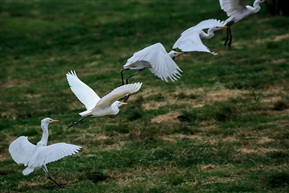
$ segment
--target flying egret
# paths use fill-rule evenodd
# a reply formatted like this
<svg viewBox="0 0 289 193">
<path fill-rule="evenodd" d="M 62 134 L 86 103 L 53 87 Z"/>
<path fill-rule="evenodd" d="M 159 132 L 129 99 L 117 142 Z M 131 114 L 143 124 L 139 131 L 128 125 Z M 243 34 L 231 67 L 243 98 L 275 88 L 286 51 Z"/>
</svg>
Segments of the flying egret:
<svg viewBox="0 0 289 193">
<path fill-rule="evenodd" d="M 123 72 L 126 70 L 137 70 L 134 74 L 130 75 L 126 80 L 126 84 L 128 84 L 128 80 L 135 75 L 141 72 L 146 69 L 148 69 L 154 74 L 162 80 L 163 80 L 167 82 L 169 78 L 172 82 L 178 79 L 181 75 L 182 70 L 177 65 L 174 60 L 174 56 L 175 57 L 183 53 L 177 52 L 173 50 L 168 53 L 164 47 L 161 43 L 157 43 L 143 49 L 139 51 L 134 53 L 132 57 L 128 59 L 126 64 L 124 65 L 122 70 L 121 71 L 122 84 L 124 85 L 124 81 Z"/>
<path fill-rule="evenodd" d="M 12 142 L 9 147 L 9 151 L 14 161 L 18 164 L 23 164 L 27 167 L 22 171 L 23 175 L 27 175 L 34 171 L 34 169 L 38 168 L 42 168 L 46 174 L 48 178 L 60 187 L 63 188 L 63 186 L 58 183 L 52 178 L 47 169 L 46 164 L 52 162 L 56 161 L 64 157 L 77 153 L 82 147 L 62 142 L 47 146 L 48 138 L 49 134 L 48 133 L 48 125 L 53 122 L 58 122 L 58 120 L 54 120 L 50 118 L 46 118 L 41 120 L 41 127 L 43 131 L 42 137 L 40 141 L 35 145 L 29 142 L 27 136 L 21 136 Z"/>
<path fill-rule="evenodd" d="M 266 0 L 255 0 L 253 4 L 253 7 L 245 4 L 246 3 L 242 0 L 219 0 L 220 5 L 222 10 L 226 12 L 226 13 L 229 18 L 225 20 L 226 27 L 227 26 L 228 26 L 227 31 L 227 38 L 226 36 L 224 45 L 226 46 L 228 41 L 228 45 L 230 49 L 232 41 L 232 36 L 230 26 L 248 16 L 255 13 L 259 12 L 261 8 L 260 5 L 260 3 L 264 2 Z"/>
<path fill-rule="evenodd" d="M 108 115 L 114 115 L 118 114 L 120 106 L 127 103 L 118 101 L 119 99 L 136 92 L 142 87 L 142 83 L 138 83 L 123 85 L 115 89 L 108 94 L 101 98 L 88 86 L 80 80 L 77 76 L 75 71 L 71 71 L 66 74 L 67 80 L 69 84 L 72 91 L 76 96 L 85 106 L 87 110 L 83 112 L 79 113 L 82 117 L 82 118 L 75 122 L 68 124 L 68 128 L 73 126 L 82 120 L 88 117 L 93 116 L 98 117 Z"/>
<path fill-rule="evenodd" d="M 183 32 L 182 33 L 178 40 L 177 40 L 173 46 L 174 50 L 178 49 L 182 51 L 183 52 L 191 52 L 195 51 L 202 52 L 207 52 L 216 55 L 216 53 L 211 51 L 203 44 L 201 39 L 209 39 L 213 37 L 214 35 L 214 31 L 216 31 L 223 28 L 229 28 L 225 25 L 224 21 L 222 21 L 215 19 L 209 19 L 201 22 L 194 26 L 189 28 Z M 208 29 L 207 33 L 206 33 L 202 30 L 207 29 Z"/>
</svg>

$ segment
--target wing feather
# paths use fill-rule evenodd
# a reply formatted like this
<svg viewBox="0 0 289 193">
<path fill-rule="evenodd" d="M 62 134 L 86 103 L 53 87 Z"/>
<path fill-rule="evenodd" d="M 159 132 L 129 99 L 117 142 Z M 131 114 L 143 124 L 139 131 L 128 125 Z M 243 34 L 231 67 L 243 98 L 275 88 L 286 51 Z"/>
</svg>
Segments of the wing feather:
<svg viewBox="0 0 289 193">
<path fill-rule="evenodd" d="M 227 16 L 229 17 L 233 15 L 237 12 L 239 12 L 246 9 L 246 6 L 244 1 L 242 0 L 219 0 L 220 5 L 222 10 L 226 12 Z"/>
<path fill-rule="evenodd" d="M 169 56 L 164 47 L 161 43 L 156 43 L 141 50 L 135 53 L 134 54 L 131 58 L 129 58 L 127 62 L 124 66 L 124 68 L 128 68 L 135 63 L 142 61 L 144 61 L 148 64 L 150 64 L 145 67 L 147 68 L 154 74 L 161 79 L 168 82 L 168 78 L 174 81 L 182 71 L 170 56 Z"/>
<path fill-rule="evenodd" d="M 69 84 L 72 91 L 75 95 L 85 106 L 88 110 L 93 108 L 100 99 L 100 97 L 88 86 L 80 80 L 77 76 L 75 71 L 71 71 L 66 74 L 67 80 Z"/>
<path fill-rule="evenodd" d="M 173 47 L 173 49 L 175 49 L 177 48 L 184 52 L 191 52 L 195 51 L 202 52 L 207 52 L 215 55 L 216 53 L 210 51 L 207 46 L 204 45 L 200 37 L 199 33 L 195 32 L 192 33 L 187 35 L 185 35 L 181 36 L 176 42 Z"/>
<path fill-rule="evenodd" d="M 37 160 L 43 160 L 43 164 L 45 164 L 56 161 L 63 158 L 64 157 L 75 154 L 76 153 L 81 149 L 81 147 L 76 145 L 64 143 L 62 142 L 63 143 L 58 143 L 43 147 L 43 149 L 38 155 Z"/>
<path fill-rule="evenodd" d="M 29 142 L 27 137 L 26 136 L 22 136 L 20 137 L 19 137 L 10 144 L 9 148 L 9 152 L 11 155 L 14 161 L 18 164 L 22 164 L 27 165 L 28 162 L 30 157 L 32 154 L 34 149 L 37 146 Z"/>
<path fill-rule="evenodd" d="M 181 36 L 190 34 L 191 33 L 200 32 L 201 30 L 210 28 L 216 26 L 225 26 L 225 21 L 223 21 L 216 19 L 209 19 L 202 21 L 198 23 L 198 24 L 194 26 L 189 28 L 181 33 Z"/>
<path fill-rule="evenodd" d="M 118 87 L 106 95 L 102 98 L 100 100 L 96 105 L 94 109 L 97 108 L 99 108 L 105 106 L 110 105 L 119 99 L 126 96 L 127 94 L 131 94 L 137 92 L 141 87 L 142 85 L 143 84 L 138 82 L 138 83 L 129 84 L 123 85 L 119 87 Z"/>
</svg>

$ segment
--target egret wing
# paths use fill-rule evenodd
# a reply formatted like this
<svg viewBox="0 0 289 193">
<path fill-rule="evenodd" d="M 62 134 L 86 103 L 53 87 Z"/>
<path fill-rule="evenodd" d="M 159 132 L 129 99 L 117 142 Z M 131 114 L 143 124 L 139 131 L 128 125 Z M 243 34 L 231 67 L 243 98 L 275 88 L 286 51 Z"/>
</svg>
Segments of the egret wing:
<svg viewBox="0 0 289 193">
<path fill-rule="evenodd" d="M 190 34 L 181 36 L 176 42 L 173 47 L 173 49 L 175 49 L 177 48 L 184 52 L 191 52 L 195 51 L 202 52 L 207 52 L 211 53 L 215 55 L 217 53 L 212 52 L 203 44 L 201 39 L 199 33 L 195 32 Z"/>
<path fill-rule="evenodd" d="M 9 152 L 11 155 L 14 161 L 19 164 L 24 163 L 22 164 L 27 165 L 28 161 L 32 154 L 34 149 L 37 146 L 29 142 L 27 137 L 25 136 L 21 136 L 12 142 L 9 147 Z"/>
<path fill-rule="evenodd" d="M 76 153 L 81 149 L 81 147 L 76 145 L 64 143 L 62 142 L 63 143 L 58 143 L 54 144 L 44 147 L 43 148 L 41 152 L 40 151 L 37 157 L 37 160 L 43 160 L 43 164 L 45 164 L 56 161 L 64 157 L 75 154 Z"/>
<path fill-rule="evenodd" d="M 162 80 L 166 81 L 167 82 L 169 78 L 172 81 L 174 81 L 181 77 L 181 73 L 182 71 L 171 57 L 170 57 L 165 49 L 162 44 L 159 43 L 156 45 L 157 47 L 154 52 L 152 52 L 150 56 L 146 58 L 149 63 L 151 64 L 152 68 L 149 68 L 150 71 Z"/>
<path fill-rule="evenodd" d="M 157 43 L 155 44 L 154 44 L 143 49 L 139 51 L 134 53 L 132 57 L 128 59 L 126 64 L 125 65 L 125 66 L 141 61 L 146 61 L 150 62 L 149 61 L 148 59 L 152 56 L 152 52 L 153 53 L 159 49 L 160 47 L 164 47 L 161 45 L 163 44 Z"/>
<path fill-rule="evenodd" d="M 145 48 L 142 50 L 135 53 L 134 54 L 129 60 L 128 58 L 127 64 L 133 63 L 141 61 L 144 61 L 149 63 L 151 67 L 151 68 L 148 69 L 154 74 L 161 79 L 168 82 L 168 78 L 172 80 L 173 81 L 180 77 L 180 72 L 183 72 L 182 71 L 170 56 L 169 56 L 164 47 L 161 43 L 157 43 Z"/>
<path fill-rule="evenodd" d="M 222 10 L 224 10 L 226 13 L 228 17 L 229 17 L 235 14 L 235 13 L 243 10 L 246 9 L 246 6 L 243 0 L 219 0 L 220 5 Z"/>
<path fill-rule="evenodd" d="M 76 96 L 85 106 L 88 110 L 93 108 L 100 99 L 100 97 L 88 86 L 80 80 L 77 76 L 75 71 L 71 71 L 66 74 L 67 80 L 69 84 L 72 91 Z"/>
<path fill-rule="evenodd" d="M 132 83 L 134 84 L 129 84 L 123 85 L 119 87 L 118 87 L 102 98 L 100 100 L 96 105 L 94 109 L 97 108 L 105 106 L 110 105 L 119 99 L 126 96 L 127 94 L 131 94 L 136 92 L 141 88 L 142 84 L 143 83 Z"/>
<path fill-rule="evenodd" d="M 223 21 L 215 19 L 208 19 L 203 21 L 202 21 L 198 23 L 198 24 L 194 26 L 189 28 L 186 30 L 182 32 L 181 36 L 190 34 L 191 33 L 199 32 L 204 29 L 206 29 L 217 26 L 225 26 L 225 21 Z"/>
</svg>

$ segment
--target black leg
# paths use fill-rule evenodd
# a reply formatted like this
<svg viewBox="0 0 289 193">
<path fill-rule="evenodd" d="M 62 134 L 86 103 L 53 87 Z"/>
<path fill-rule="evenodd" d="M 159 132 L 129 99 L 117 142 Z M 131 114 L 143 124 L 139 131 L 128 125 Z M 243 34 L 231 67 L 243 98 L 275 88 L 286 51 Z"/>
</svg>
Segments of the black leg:
<svg viewBox="0 0 289 193">
<path fill-rule="evenodd" d="M 43 164 L 42 168 L 46 174 L 48 178 L 49 179 L 55 183 L 55 184 L 61 188 L 66 188 L 62 185 L 61 185 L 54 180 L 49 173 L 46 166 L 44 165 Z"/>
<path fill-rule="evenodd" d="M 145 69 L 141 69 L 137 71 L 131 75 L 126 79 L 126 84 L 128 84 L 128 80 L 135 75 L 138 74 L 144 70 L 146 69 L 144 68 Z M 126 102 L 129 98 L 130 94 L 129 94 L 124 98 L 123 102 Z"/>
<path fill-rule="evenodd" d="M 67 128 L 69 128 L 77 124 L 81 121 L 93 115 L 88 115 L 86 116 L 85 116 L 79 119 L 79 120 L 75 122 L 71 122 L 68 126 Z"/>
<path fill-rule="evenodd" d="M 228 26 L 227 31 L 227 37 L 223 39 L 224 41 L 224 46 L 227 46 L 228 44 L 229 49 L 231 49 L 232 39 L 232 35 L 230 26 Z"/>
<path fill-rule="evenodd" d="M 229 39 L 229 33 L 230 35 L 229 28 L 231 27 L 228 27 L 226 31 L 226 36 L 223 40 L 224 42 L 224 46 L 226 46 Z"/>
<path fill-rule="evenodd" d="M 138 74 L 144 70 L 146 69 L 144 68 L 142 69 L 140 69 L 131 75 L 126 79 L 126 84 L 128 84 L 128 81 L 129 79 L 137 74 Z"/>
<path fill-rule="evenodd" d="M 232 36 L 231 29 L 230 27 L 226 29 L 229 29 L 229 39 L 228 46 L 230 50 L 231 48 L 232 40 Z"/>
<path fill-rule="evenodd" d="M 128 69 L 123 69 L 120 71 L 121 73 L 122 85 L 124 85 L 124 79 L 123 72 L 127 70 L 130 70 Z"/>
</svg>

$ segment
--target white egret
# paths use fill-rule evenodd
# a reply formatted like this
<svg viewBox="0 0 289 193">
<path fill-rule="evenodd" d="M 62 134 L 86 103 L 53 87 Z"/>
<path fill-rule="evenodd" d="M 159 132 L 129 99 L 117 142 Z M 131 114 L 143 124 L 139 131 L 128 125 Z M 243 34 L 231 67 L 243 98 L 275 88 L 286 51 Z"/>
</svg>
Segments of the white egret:
<svg viewBox="0 0 289 193">
<path fill-rule="evenodd" d="M 227 27 L 228 25 L 227 32 L 227 36 L 225 39 L 225 44 L 226 46 L 228 41 L 228 46 L 231 47 L 232 40 L 232 36 L 230 26 L 248 16 L 255 13 L 259 12 L 261 8 L 260 5 L 260 3 L 264 2 L 266 0 L 255 0 L 253 4 L 253 7 L 245 4 L 246 3 L 242 0 L 219 0 L 220 5 L 222 10 L 226 12 L 226 13 L 229 18 L 225 20 L 225 23 Z"/>
<path fill-rule="evenodd" d="M 227 28 L 227 26 L 225 26 L 224 21 L 222 21 L 215 19 L 209 19 L 201 22 L 194 26 L 189 28 L 183 32 L 182 33 L 178 40 L 177 40 L 173 46 L 173 49 L 178 49 L 182 51 L 183 52 L 191 52 L 195 51 L 202 52 L 207 52 L 216 55 L 216 53 L 211 51 L 203 44 L 201 39 L 209 39 L 213 37 L 214 35 L 214 31 L 216 31 L 223 28 Z M 202 30 L 207 29 L 208 29 L 207 33 L 206 33 Z"/>
<path fill-rule="evenodd" d="M 87 110 L 83 112 L 78 113 L 83 117 L 76 122 L 70 123 L 68 127 L 72 127 L 73 126 L 82 120 L 90 116 L 94 116 L 98 117 L 108 115 L 114 115 L 118 114 L 120 106 L 126 104 L 126 103 L 118 101 L 119 99 L 136 92 L 142 87 L 142 83 L 138 83 L 123 85 L 115 89 L 108 94 L 101 98 L 88 86 L 80 80 L 77 76 L 75 71 L 71 71 L 66 74 L 67 80 L 69 84 L 72 91 L 76 96 L 85 106 Z"/>
<path fill-rule="evenodd" d="M 126 70 L 137 70 L 137 71 L 126 79 L 126 84 L 128 84 L 128 80 L 135 75 L 141 72 L 146 69 L 148 69 L 154 74 L 162 80 L 163 80 L 167 82 L 169 78 L 172 82 L 178 79 L 181 75 L 182 70 L 180 69 L 176 63 L 175 62 L 173 58 L 183 53 L 174 51 L 173 50 L 168 53 L 167 52 L 164 47 L 161 43 L 157 43 L 143 49 L 139 51 L 134 53 L 132 57 L 128 59 L 126 64 L 124 65 L 122 70 L 121 71 L 122 84 L 124 84 L 124 80 L 123 73 Z"/>
<path fill-rule="evenodd" d="M 21 136 L 12 142 L 9 147 L 9 151 L 14 161 L 18 164 L 23 164 L 27 167 L 22 171 L 23 175 L 27 175 L 34 171 L 34 169 L 38 168 L 42 168 L 46 174 L 48 178 L 60 187 L 63 188 L 63 186 L 58 183 L 52 178 L 47 169 L 46 164 L 52 162 L 56 161 L 64 157 L 77 153 L 81 148 L 80 146 L 64 143 L 63 142 L 50 145 L 47 146 L 48 138 L 49 134 L 48 133 L 48 124 L 54 122 L 58 122 L 58 120 L 54 120 L 50 118 L 46 118 L 41 120 L 41 127 L 43 131 L 42 137 L 40 141 L 35 145 L 29 142 L 27 136 Z"/>
</svg>

